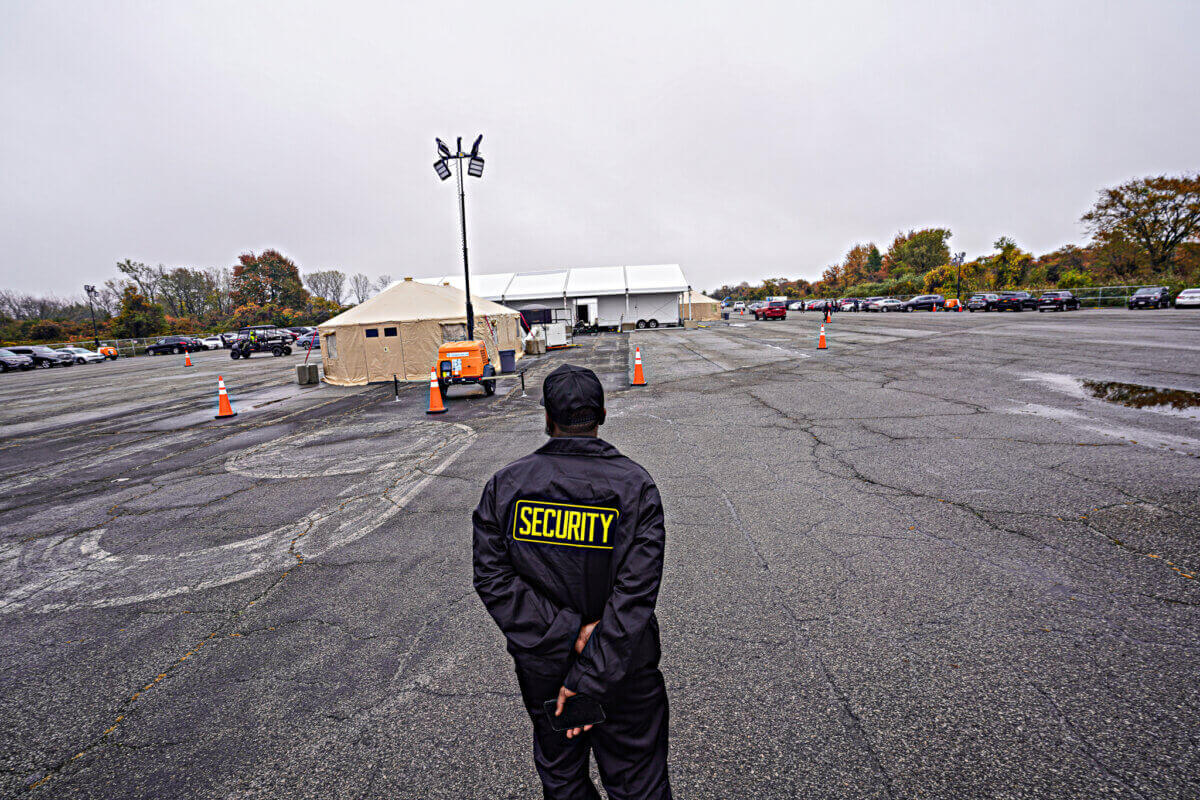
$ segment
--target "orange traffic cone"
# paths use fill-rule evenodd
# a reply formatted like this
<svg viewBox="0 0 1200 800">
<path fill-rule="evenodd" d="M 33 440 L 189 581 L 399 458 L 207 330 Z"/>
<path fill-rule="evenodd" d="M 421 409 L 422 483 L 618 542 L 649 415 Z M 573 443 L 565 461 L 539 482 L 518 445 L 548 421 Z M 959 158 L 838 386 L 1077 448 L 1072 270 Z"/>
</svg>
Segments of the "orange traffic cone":
<svg viewBox="0 0 1200 800">
<path fill-rule="evenodd" d="M 827 324 L 831 323 L 831 317 L 830 312 L 828 308 L 826 308 L 825 318 L 824 322 Z"/>
<path fill-rule="evenodd" d="M 218 412 L 214 418 L 220 418 L 236 416 L 237 412 L 233 410 L 227 392 L 222 376 L 218 376 Z"/>
<path fill-rule="evenodd" d="M 822 324 L 820 330 L 819 338 L 818 343 L 818 349 L 827 349 L 824 324 Z"/>
<path fill-rule="evenodd" d="M 185 362 L 184 367 L 192 367 L 193 365 L 190 359 L 190 352 L 185 355 Z"/>
<path fill-rule="evenodd" d="M 643 371 L 642 359 L 639 346 L 635 350 L 634 372 L 631 386 L 645 386 L 646 382 Z"/>
<path fill-rule="evenodd" d="M 440 389 L 437 378 L 436 369 L 431 368 L 430 389 L 430 403 L 429 408 L 426 413 L 431 414 L 443 413 L 447 410 L 442 401 Z"/>
</svg>

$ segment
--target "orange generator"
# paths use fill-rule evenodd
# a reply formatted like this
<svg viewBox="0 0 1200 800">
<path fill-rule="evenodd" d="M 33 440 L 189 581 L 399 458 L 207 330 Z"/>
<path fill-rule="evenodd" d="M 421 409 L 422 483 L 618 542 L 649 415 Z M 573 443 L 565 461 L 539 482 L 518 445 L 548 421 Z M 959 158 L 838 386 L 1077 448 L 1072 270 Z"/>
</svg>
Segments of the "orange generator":
<svg viewBox="0 0 1200 800">
<path fill-rule="evenodd" d="M 443 343 L 439 348 L 437 374 L 439 389 L 444 397 L 448 386 L 462 384 L 481 384 L 486 395 L 493 395 L 496 390 L 494 379 L 484 380 L 496 376 L 495 367 L 489 363 L 489 357 L 483 341 L 478 340 Z"/>
</svg>

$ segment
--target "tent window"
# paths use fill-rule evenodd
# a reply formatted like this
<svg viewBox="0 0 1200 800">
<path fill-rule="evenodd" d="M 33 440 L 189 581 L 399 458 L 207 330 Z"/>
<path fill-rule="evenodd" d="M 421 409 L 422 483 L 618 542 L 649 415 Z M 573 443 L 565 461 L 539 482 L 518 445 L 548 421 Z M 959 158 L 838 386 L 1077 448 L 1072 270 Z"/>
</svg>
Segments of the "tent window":
<svg viewBox="0 0 1200 800">
<path fill-rule="evenodd" d="M 379 333 L 378 329 L 365 329 L 365 338 L 379 338 Z"/>
<path fill-rule="evenodd" d="M 384 327 L 384 337 L 393 337 L 397 336 L 397 327 Z"/>
<path fill-rule="evenodd" d="M 447 342 L 462 341 L 466 339 L 466 328 L 465 324 L 457 323 L 443 323 L 441 325 L 443 342 Z"/>
<path fill-rule="evenodd" d="M 337 359 L 337 343 L 336 334 L 330 333 L 325 336 L 324 347 L 330 359 Z"/>
</svg>

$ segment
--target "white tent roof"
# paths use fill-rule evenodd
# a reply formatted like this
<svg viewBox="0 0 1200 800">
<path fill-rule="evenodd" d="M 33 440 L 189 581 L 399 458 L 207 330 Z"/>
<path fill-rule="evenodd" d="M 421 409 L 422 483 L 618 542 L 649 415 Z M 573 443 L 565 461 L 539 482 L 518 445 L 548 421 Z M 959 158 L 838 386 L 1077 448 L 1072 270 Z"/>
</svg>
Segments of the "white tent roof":
<svg viewBox="0 0 1200 800">
<path fill-rule="evenodd" d="M 576 268 L 569 271 L 566 286 L 566 295 L 574 297 L 593 295 L 609 295 L 624 294 L 626 289 L 625 268 L 620 266 L 609 267 Z"/>
<path fill-rule="evenodd" d="M 504 301 L 561 297 L 563 296 L 568 275 L 568 271 L 557 271 L 538 273 L 516 273 L 503 296 Z"/>
<path fill-rule="evenodd" d="M 543 272 L 473 274 L 471 278 L 472 295 L 502 302 L 537 299 L 610 295 L 630 293 L 657 293 L 684 292 L 688 290 L 688 282 L 678 264 L 662 265 L 593 267 Z M 417 279 L 421 284 L 440 285 L 447 282 L 461 290 L 463 286 L 463 275 L 459 274 Z"/>
<path fill-rule="evenodd" d="M 459 288 L 407 279 L 395 283 L 374 297 L 319 325 L 319 329 L 333 328 L 352 325 L 429 320 L 465 320 L 465 293 Z M 476 315 L 514 315 L 519 312 L 473 294 L 472 301 Z"/>
<path fill-rule="evenodd" d="M 624 267 L 628 291 L 632 293 L 639 292 L 682 292 L 688 290 L 689 285 L 679 265 L 675 264 L 661 265 L 631 266 Z"/>
<path fill-rule="evenodd" d="M 504 297 L 505 291 L 516 273 L 508 272 L 507 273 L 475 274 L 471 275 L 471 283 L 472 295 L 495 300 L 499 300 Z M 423 278 L 417 279 L 419 282 L 436 285 L 447 283 L 461 290 L 464 286 L 464 276 L 460 274 L 430 278 Z"/>
</svg>

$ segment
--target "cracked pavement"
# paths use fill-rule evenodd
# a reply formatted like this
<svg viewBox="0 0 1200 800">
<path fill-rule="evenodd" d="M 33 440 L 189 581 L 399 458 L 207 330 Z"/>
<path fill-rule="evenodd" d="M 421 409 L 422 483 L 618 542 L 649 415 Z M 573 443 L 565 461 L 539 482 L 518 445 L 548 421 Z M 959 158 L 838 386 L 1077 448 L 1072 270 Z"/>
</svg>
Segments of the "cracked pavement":
<svg viewBox="0 0 1200 800">
<path fill-rule="evenodd" d="M 1054 314 L 839 314 L 827 328 L 829 350 L 814 350 L 818 317 L 579 338 L 578 347 L 529 362 L 528 398 L 514 382 L 489 399 L 456 388 L 437 421 L 426 419 L 424 387 L 346 389 L 293 387 L 290 359 L 235 363 L 202 353 L 192 373 L 162 358 L 5 376 L 0 386 L 12 423 L 0 431 L 0 704 L 0 796 L 72 798 L 229 797 L 412 798 L 537 798 L 528 725 L 501 638 L 470 587 L 470 512 L 491 472 L 541 444 L 539 377 L 563 359 L 594 366 L 610 393 L 605 437 L 647 468 L 661 487 L 669 533 L 660 615 L 672 712 L 672 780 L 681 798 L 1196 797 L 1200 792 L 1200 687 L 1195 668 L 1200 627 L 1200 420 L 1194 415 L 1112 405 L 1079 392 L 1076 378 L 1200 390 L 1200 314 L 1117 310 Z M 219 370 L 242 414 L 220 423 L 210 419 Z M 649 387 L 625 389 L 632 344 L 642 347 Z"/>
</svg>

